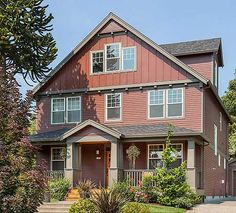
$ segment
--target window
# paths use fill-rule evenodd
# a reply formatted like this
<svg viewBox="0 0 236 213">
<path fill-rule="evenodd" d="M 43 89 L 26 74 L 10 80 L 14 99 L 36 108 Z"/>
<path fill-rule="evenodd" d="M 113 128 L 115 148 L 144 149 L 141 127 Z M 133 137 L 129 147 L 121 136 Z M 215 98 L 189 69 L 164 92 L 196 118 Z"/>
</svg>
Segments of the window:
<svg viewBox="0 0 236 213">
<path fill-rule="evenodd" d="M 67 98 L 67 122 L 70 123 L 77 123 L 81 121 L 81 98 L 79 97 L 71 97 Z"/>
<path fill-rule="evenodd" d="M 163 166 L 162 161 L 161 162 L 162 157 L 161 155 L 164 149 L 164 145 L 162 144 L 154 144 L 152 145 L 148 145 L 148 168 L 150 169 L 154 169 L 158 167 L 162 167 Z"/>
<path fill-rule="evenodd" d="M 64 170 L 65 165 L 65 161 L 62 156 L 62 154 L 64 147 L 57 147 L 55 148 L 51 148 L 51 169 L 54 170 Z"/>
<path fill-rule="evenodd" d="M 106 71 L 113 71 L 120 70 L 120 58 L 121 50 L 120 52 L 121 47 L 120 43 L 116 43 L 112 44 L 109 44 L 105 46 L 106 56 Z"/>
<path fill-rule="evenodd" d="M 220 119 L 219 117 L 220 121 L 220 131 L 222 131 L 222 113 L 220 111 Z"/>
<path fill-rule="evenodd" d="M 183 115 L 183 90 L 182 88 L 179 88 L 175 89 L 168 89 L 167 96 L 167 117 L 182 117 Z"/>
<path fill-rule="evenodd" d="M 219 153 L 218 155 L 218 164 L 219 168 L 221 164 L 221 157 Z"/>
<path fill-rule="evenodd" d="M 217 151 L 218 137 L 218 130 L 216 125 L 214 123 L 214 147 L 216 157 L 217 155 Z"/>
<path fill-rule="evenodd" d="M 119 93 L 115 93 L 113 94 L 107 94 L 106 97 L 106 119 L 109 120 L 120 120 L 121 118 L 121 94 Z"/>
<path fill-rule="evenodd" d="M 90 53 L 92 54 L 92 73 L 99 73 L 104 71 L 104 66 L 103 62 L 104 64 L 103 59 L 104 61 L 103 51 L 98 51 Z"/>
<path fill-rule="evenodd" d="M 148 97 L 149 103 L 149 118 L 163 118 L 164 116 L 164 90 L 152 90 L 154 91 L 149 91 L 149 99 Z"/>
<path fill-rule="evenodd" d="M 65 122 L 65 98 L 53 98 L 52 101 L 51 105 L 52 109 L 51 120 L 52 118 L 52 123 L 55 124 L 60 124 Z"/>
<path fill-rule="evenodd" d="M 127 47 L 122 49 L 123 53 L 123 67 L 122 65 L 123 70 L 135 70 L 135 61 L 136 55 L 135 57 L 136 52 L 135 51 L 135 47 Z"/>
<path fill-rule="evenodd" d="M 174 163 L 173 161 L 172 167 L 174 168 L 180 166 L 183 160 L 183 151 L 182 144 L 172 144 L 171 146 L 176 150 L 175 157 L 176 157 L 176 161 Z"/>
</svg>

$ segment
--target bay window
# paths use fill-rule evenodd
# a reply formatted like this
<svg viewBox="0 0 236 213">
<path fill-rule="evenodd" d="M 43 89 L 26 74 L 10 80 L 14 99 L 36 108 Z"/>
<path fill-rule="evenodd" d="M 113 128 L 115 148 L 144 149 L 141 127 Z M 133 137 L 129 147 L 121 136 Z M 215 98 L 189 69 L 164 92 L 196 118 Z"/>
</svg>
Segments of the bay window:
<svg viewBox="0 0 236 213">
<path fill-rule="evenodd" d="M 52 101 L 52 112 L 51 117 L 53 125 L 54 124 L 60 124 L 65 123 L 65 98 L 53 98 Z"/>
<path fill-rule="evenodd" d="M 79 97 L 71 97 L 67 98 L 67 122 L 70 123 L 76 123 L 81 122 L 81 98 Z"/>
<path fill-rule="evenodd" d="M 54 170 L 58 171 L 60 170 L 64 170 L 65 166 L 65 160 L 62 155 L 62 154 L 64 147 L 56 147 L 54 148 L 55 147 L 51 148 L 51 170 L 53 170 L 54 172 Z"/>
<path fill-rule="evenodd" d="M 106 120 L 120 120 L 121 118 L 121 94 L 119 93 L 116 93 L 112 94 L 107 94 L 106 97 Z"/>
<path fill-rule="evenodd" d="M 167 92 L 167 109 L 168 107 L 167 113 L 167 117 L 182 117 L 183 115 L 183 89 L 181 88 L 174 88 L 172 89 L 168 89 Z"/>
<path fill-rule="evenodd" d="M 149 118 L 163 118 L 164 116 L 164 90 L 152 90 L 154 91 L 149 91 Z"/>
<path fill-rule="evenodd" d="M 115 43 L 111 44 L 107 44 L 105 47 L 106 66 L 106 71 L 115 71 L 120 70 L 121 53 L 121 47 L 120 43 Z"/>
</svg>

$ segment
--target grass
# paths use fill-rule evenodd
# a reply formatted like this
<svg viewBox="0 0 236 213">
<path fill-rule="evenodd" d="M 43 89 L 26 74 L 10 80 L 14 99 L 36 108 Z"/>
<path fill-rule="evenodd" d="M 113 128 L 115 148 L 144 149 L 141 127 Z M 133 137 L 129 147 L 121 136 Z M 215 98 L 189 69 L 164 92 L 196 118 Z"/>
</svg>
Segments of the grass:
<svg viewBox="0 0 236 213">
<path fill-rule="evenodd" d="M 158 206 L 150 204 L 145 204 L 148 205 L 151 212 L 152 213 L 182 213 L 186 212 L 186 210 L 181 208 L 168 207 L 164 206 Z"/>
</svg>

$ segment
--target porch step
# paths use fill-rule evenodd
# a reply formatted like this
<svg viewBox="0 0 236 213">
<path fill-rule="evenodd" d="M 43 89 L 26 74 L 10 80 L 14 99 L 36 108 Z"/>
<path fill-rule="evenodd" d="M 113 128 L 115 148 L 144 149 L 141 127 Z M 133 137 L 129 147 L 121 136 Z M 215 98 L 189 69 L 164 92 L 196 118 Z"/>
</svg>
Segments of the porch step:
<svg viewBox="0 0 236 213">
<path fill-rule="evenodd" d="M 77 188 L 74 188 L 70 189 L 70 191 L 67 196 L 66 199 L 66 201 L 77 201 L 80 197 L 79 192 L 78 194 L 78 189 Z"/>
<path fill-rule="evenodd" d="M 60 202 L 50 203 L 44 203 L 38 208 L 38 212 L 41 213 L 68 213 L 69 211 L 70 206 L 75 202 L 62 201 L 58 201 Z"/>
</svg>

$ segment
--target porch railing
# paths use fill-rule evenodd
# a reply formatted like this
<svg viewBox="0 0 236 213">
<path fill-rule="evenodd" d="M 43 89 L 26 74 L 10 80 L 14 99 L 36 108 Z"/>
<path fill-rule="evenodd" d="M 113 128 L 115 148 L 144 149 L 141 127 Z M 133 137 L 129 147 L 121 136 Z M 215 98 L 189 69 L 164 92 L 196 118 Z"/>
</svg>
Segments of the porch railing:
<svg viewBox="0 0 236 213">
<path fill-rule="evenodd" d="M 56 171 L 49 170 L 45 172 L 46 177 L 50 179 L 58 179 L 66 177 L 65 176 L 64 170 L 60 170 Z"/>
<path fill-rule="evenodd" d="M 128 181 L 131 187 L 132 186 L 138 186 L 140 185 L 142 181 L 144 176 L 147 175 L 153 175 L 155 174 L 155 170 L 124 170 L 124 180 L 128 180 Z"/>
</svg>

